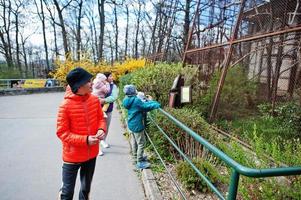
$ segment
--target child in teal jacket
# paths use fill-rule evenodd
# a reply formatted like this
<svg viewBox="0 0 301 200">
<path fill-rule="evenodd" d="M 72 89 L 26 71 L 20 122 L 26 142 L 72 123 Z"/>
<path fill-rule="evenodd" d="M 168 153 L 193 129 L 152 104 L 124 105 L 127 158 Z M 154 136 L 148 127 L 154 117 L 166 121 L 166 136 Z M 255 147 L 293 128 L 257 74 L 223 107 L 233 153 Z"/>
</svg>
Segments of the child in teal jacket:
<svg viewBox="0 0 301 200">
<path fill-rule="evenodd" d="M 143 101 L 139 98 L 137 97 L 137 93 L 136 89 L 134 85 L 126 85 L 123 90 L 126 96 L 123 101 L 123 105 L 128 111 L 128 120 L 127 124 L 132 136 L 132 152 L 134 157 L 137 157 L 137 162 L 136 167 L 139 169 L 144 169 L 150 167 L 150 164 L 148 163 L 143 155 L 145 142 L 145 136 L 144 131 L 145 127 L 144 120 L 144 113 L 160 107 L 159 103 L 155 101 Z"/>
</svg>

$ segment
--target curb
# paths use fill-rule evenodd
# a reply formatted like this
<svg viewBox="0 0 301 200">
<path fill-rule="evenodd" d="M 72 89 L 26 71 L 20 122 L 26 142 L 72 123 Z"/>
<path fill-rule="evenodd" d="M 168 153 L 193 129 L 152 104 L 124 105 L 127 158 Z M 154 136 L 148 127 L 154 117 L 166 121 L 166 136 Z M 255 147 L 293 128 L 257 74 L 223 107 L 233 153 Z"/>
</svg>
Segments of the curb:
<svg viewBox="0 0 301 200">
<path fill-rule="evenodd" d="M 25 95 L 39 93 L 57 92 L 61 92 L 65 90 L 64 89 L 63 87 L 50 87 L 48 88 L 29 88 L 23 89 L 25 88 L 19 89 L 10 89 L 0 90 L 0 96 L 6 96 L 21 95 Z"/>
<path fill-rule="evenodd" d="M 143 170 L 142 171 L 142 180 L 145 192 L 146 198 L 149 200 L 163 200 L 163 198 L 157 184 L 154 176 L 151 169 L 145 169 Z"/>
<path fill-rule="evenodd" d="M 160 191 L 155 178 L 151 169 L 144 169 L 140 171 L 142 175 L 141 177 L 143 186 L 144 187 L 145 195 L 148 200 L 163 200 L 163 198 Z M 122 115 L 124 115 L 124 111 L 120 106 L 121 114 Z M 131 146 L 131 140 L 129 140 L 130 148 Z M 118 104 L 121 105 L 120 102 L 121 101 L 117 101 Z M 127 126 L 127 124 L 125 121 L 125 125 Z"/>
</svg>

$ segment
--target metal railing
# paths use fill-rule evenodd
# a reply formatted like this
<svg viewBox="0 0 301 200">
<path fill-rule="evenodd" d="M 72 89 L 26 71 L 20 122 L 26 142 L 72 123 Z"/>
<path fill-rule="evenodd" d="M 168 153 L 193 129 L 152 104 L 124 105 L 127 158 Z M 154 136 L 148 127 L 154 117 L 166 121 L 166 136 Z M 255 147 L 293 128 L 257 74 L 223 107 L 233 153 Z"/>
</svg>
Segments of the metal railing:
<svg viewBox="0 0 301 200">
<path fill-rule="evenodd" d="M 24 83 L 25 79 L 0 79 L 0 89 L 8 89 L 12 88 L 12 83 L 14 82 L 23 81 Z"/>
<path fill-rule="evenodd" d="M 149 114 L 151 120 L 156 126 L 163 135 L 181 155 L 189 164 L 194 170 L 206 183 L 213 192 L 221 199 L 225 199 L 232 200 L 236 199 L 239 182 L 240 175 L 245 175 L 243 176 L 257 178 L 282 176 L 297 175 L 301 175 L 301 167 L 287 167 L 275 168 L 257 169 L 251 168 L 244 166 L 237 162 L 220 150 L 206 140 L 181 122 L 165 111 L 161 109 L 158 110 L 171 121 L 191 136 L 206 148 L 212 153 L 219 158 L 231 168 L 232 172 L 229 185 L 227 199 L 223 195 L 197 167 L 193 163 L 167 135 Z M 183 198 L 186 199 L 181 191 L 180 192 Z M 161 162 L 164 161 L 160 158 Z M 156 151 L 157 155 L 159 153 Z"/>
</svg>

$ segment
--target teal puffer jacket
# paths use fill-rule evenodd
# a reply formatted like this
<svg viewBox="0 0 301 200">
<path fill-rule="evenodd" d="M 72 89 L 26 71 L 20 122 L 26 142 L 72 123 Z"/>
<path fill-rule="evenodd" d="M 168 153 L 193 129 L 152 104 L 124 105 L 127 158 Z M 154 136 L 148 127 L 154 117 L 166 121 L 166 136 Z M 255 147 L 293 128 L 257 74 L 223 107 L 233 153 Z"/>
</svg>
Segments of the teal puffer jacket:
<svg viewBox="0 0 301 200">
<path fill-rule="evenodd" d="M 158 102 L 154 101 L 149 101 L 143 102 L 142 100 L 135 96 L 126 96 L 123 101 L 123 105 L 128 111 L 128 127 L 130 131 L 135 132 L 140 132 L 144 130 L 145 128 L 144 121 L 144 117 L 143 117 L 145 112 L 150 111 L 154 109 L 156 109 L 160 107 L 160 105 Z"/>
</svg>

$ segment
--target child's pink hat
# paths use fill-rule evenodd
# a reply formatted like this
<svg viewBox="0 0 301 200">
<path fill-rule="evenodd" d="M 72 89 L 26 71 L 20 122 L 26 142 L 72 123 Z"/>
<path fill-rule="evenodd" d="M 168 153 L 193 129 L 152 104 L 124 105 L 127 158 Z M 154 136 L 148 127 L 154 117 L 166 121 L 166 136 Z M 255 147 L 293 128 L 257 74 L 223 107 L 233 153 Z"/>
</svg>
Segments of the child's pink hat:
<svg viewBox="0 0 301 200">
<path fill-rule="evenodd" d="M 105 81 L 107 78 L 104 74 L 100 73 L 99 72 L 96 76 L 96 80 L 97 79 L 101 81 Z"/>
</svg>

